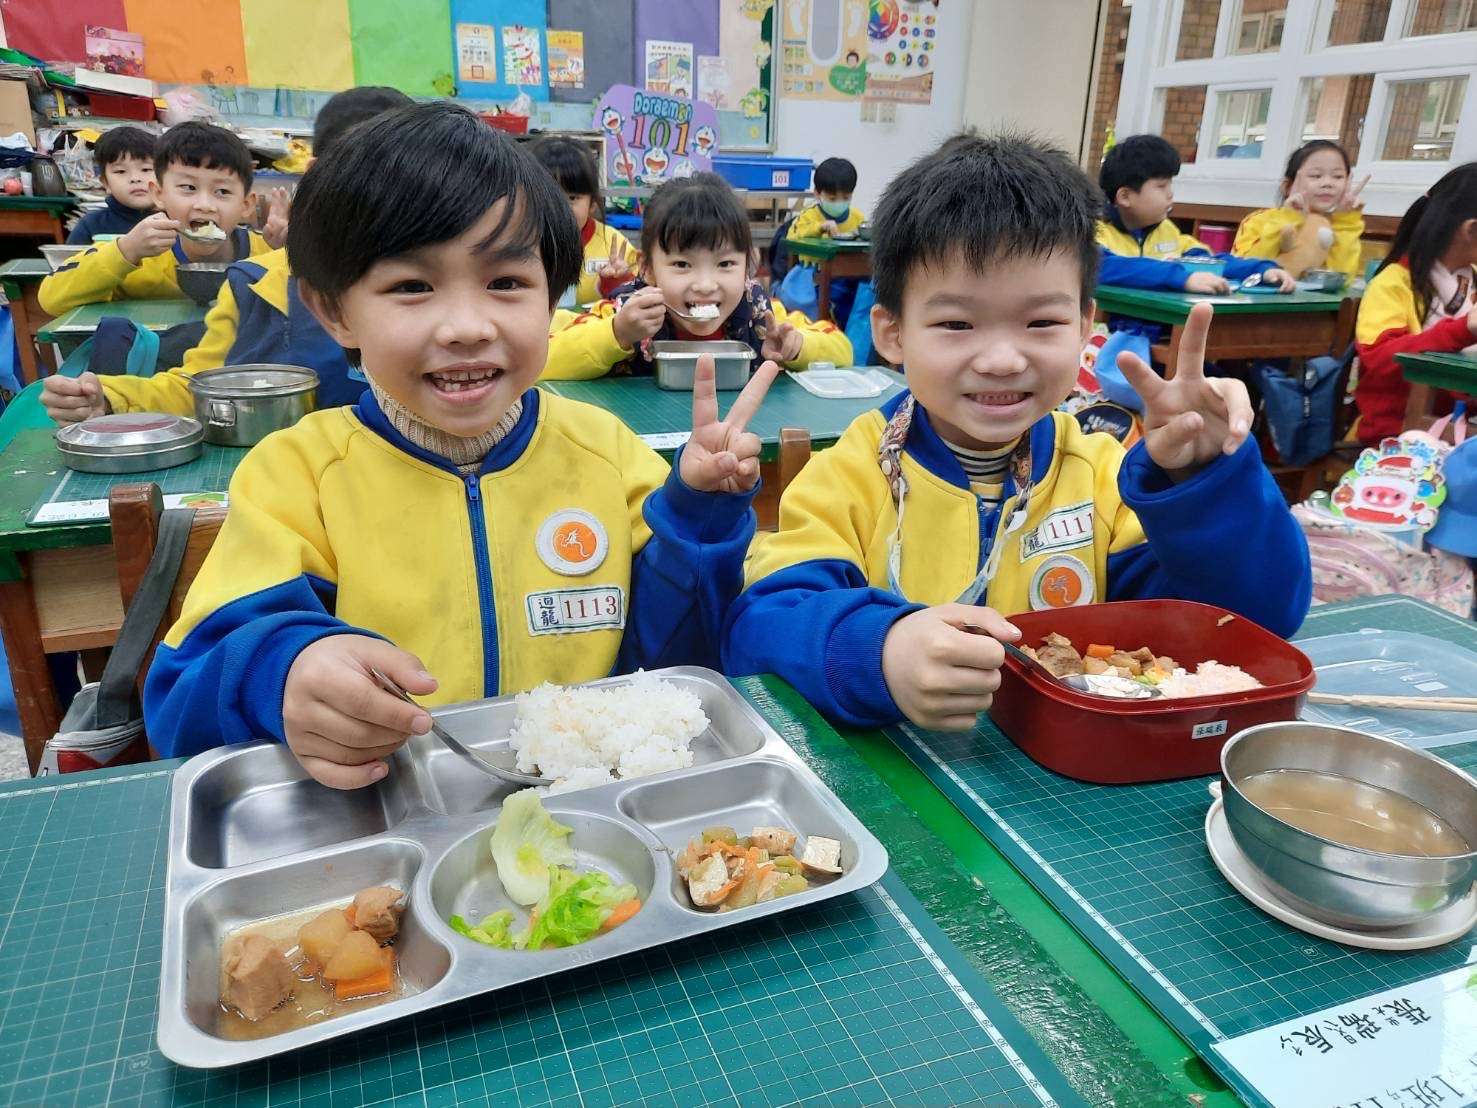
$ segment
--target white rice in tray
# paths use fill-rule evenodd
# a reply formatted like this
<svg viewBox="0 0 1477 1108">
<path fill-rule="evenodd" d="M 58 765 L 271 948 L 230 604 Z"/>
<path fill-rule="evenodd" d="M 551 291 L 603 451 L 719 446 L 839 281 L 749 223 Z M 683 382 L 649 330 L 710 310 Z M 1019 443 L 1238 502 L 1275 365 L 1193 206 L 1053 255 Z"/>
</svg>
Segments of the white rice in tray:
<svg viewBox="0 0 1477 1108">
<path fill-rule="evenodd" d="M 1183 668 L 1176 668 L 1171 675 L 1161 680 L 1157 686 L 1165 697 L 1177 698 L 1208 696 L 1249 690 L 1263 687 L 1259 681 L 1237 666 L 1224 664 L 1216 661 L 1206 661 L 1198 664 L 1195 672 L 1191 673 Z"/>
<path fill-rule="evenodd" d="M 628 683 L 601 688 L 544 684 L 517 697 L 517 714 L 510 736 L 510 744 L 517 756 L 517 769 L 553 779 L 550 795 L 592 787 L 618 779 L 637 777 L 693 765 L 690 742 L 705 731 L 709 723 L 697 695 L 648 673 L 636 672 Z"/>
</svg>

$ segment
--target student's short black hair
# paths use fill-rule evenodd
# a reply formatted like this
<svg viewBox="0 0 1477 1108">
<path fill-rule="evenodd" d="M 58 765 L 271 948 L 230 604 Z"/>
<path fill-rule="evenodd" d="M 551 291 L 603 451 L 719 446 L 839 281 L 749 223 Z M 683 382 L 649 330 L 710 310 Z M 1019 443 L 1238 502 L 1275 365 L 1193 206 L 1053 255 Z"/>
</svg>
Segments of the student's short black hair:
<svg viewBox="0 0 1477 1108">
<path fill-rule="evenodd" d="M 509 201 L 487 243 L 506 253 L 537 252 L 547 277 L 550 309 L 579 276 L 582 258 L 578 232 L 567 199 L 530 153 L 467 110 L 446 102 L 416 104 L 379 115 L 355 129 L 353 142 L 341 146 L 332 158 L 315 160 L 295 193 L 287 243 L 290 271 L 332 304 L 379 261 L 457 238 L 499 201 Z"/>
<path fill-rule="evenodd" d="M 1158 135 L 1142 134 L 1127 137 L 1110 149 L 1104 159 L 1099 174 L 1099 182 L 1109 204 L 1113 204 L 1118 190 L 1124 186 L 1137 191 L 1150 179 L 1176 177 L 1181 167 L 1181 157 L 1171 144 Z"/>
<path fill-rule="evenodd" d="M 412 104 L 413 100 L 400 90 L 386 86 L 360 86 L 337 93 L 326 101 L 315 117 L 312 142 L 314 157 L 321 158 L 354 126 L 385 112 Z"/>
<path fill-rule="evenodd" d="M 153 133 L 137 127 L 123 126 L 113 128 L 103 133 L 93 147 L 93 157 L 97 169 L 101 174 L 107 166 L 126 157 L 133 157 L 152 163 L 154 159 L 157 139 Z"/>
<path fill-rule="evenodd" d="M 254 174 L 254 159 L 245 144 L 232 132 L 224 127 L 197 121 L 189 121 L 170 127 L 156 144 L 154 155 L 156 176 L 161 182 L 167 169 L 172 165 L 225 170 L 233 173 L 241 179 L 245 191 L 250 192 Z"/>
<path fill-rule="evenodd" d="M 748 216 L 736 193 L 725 180 L 713 173 L 699 173 L 687 178 L 673 179 L 659 186 L 648 201 L 643 216 L 641 247 L 644 257 L 649 261 L 658 247 L 667 254 L 696 249 L 734 249 L 749 257 L 752 247 L 751 229 Z"/>
<path fill-rule="evenodd" d="M 1043 257 L 1061 249 L 1077 257 L 1081 269 L 1080 298 L 1084 306 L 1092 299 L 1099 261 L 1094 228 L 1102 205 L 1090 181 L 1065 152 L 1039 140 L 1011 133 L 995 136 L 957 135 L 936 151 L 909 166 L 889 184 L 873 217 L 872 264 L 875 301 L 890 313 L 900 314 L 906 285 L 919 267 L 947 262 L 958 253 L 969 268 L 980 272 L 997 260 L 1020 257 Z"/>
<path fill-rule="evenodd" d="M 545 136 L 534 141 L 530 148 L 534 156 L 549 172 L 564 193 L 575 195 L 586 195 L 598 199 L 600 195 L 599 175 L 593 154 L 589 147 L 575 140 L 556 136 Z"/>
<path fill-rule="evenodd" d="M 818 193 L 823 192 L 852 194 L 855 190 L 858 178 L 857 170 L 849 160 L 832 157 L 824 160 L 816 167 L 813 177 L 813 189 Z"/>
</svg>

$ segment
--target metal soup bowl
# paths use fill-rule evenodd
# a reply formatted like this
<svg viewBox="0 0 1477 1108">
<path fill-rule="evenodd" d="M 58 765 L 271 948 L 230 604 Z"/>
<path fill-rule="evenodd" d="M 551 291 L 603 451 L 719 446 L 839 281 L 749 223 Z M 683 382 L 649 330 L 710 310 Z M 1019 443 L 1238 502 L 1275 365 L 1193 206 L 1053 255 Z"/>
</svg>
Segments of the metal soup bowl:
<svg viewBox="0 0 1477 1108">
<path fill-rule="evenodd" d="M 1261 724 L 1241 732 L 1222 749 L 1221 766 L 1226 781 L 1221 794 L 1230 830 L 1242 852 L 1288 902 L 1315 919 L 1340 927 L 1376 929 L 1408 925 L 1439 912 L 1467 894 L 1477 878 L 1477 849 L 1446 858 L 1385 854 L 1345 845 L 1300 829 L 1256 806 L 1239 788 L 1253 774 L 1276 769 L 1301 769 L 1335 774 L 1401 794 L 1445 820 L 1470 846 L 1477 843 L 1477 779 L 1431 755 L 1395 741 L 1346 728 L 1303 722 Z"/>
<path fill-rule="evenodd" d="M 291 426 L 315 408 L 318 379 L 316 373 L 309 368 L 272 364 L 251 364 L 224 367 L 195 374 L 189 381 L 197 419 L 204 425 L 206 441 L 217 445 L 251 447 L 271 433 Z"/>
</svg>

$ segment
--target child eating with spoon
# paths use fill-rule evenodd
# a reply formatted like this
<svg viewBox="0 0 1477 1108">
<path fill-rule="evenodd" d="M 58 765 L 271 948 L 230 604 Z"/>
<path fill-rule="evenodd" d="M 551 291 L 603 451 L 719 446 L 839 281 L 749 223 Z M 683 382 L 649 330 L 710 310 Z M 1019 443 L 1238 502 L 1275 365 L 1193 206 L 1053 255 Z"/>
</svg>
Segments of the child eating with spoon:
<svg viewBox="0 0 1477 1108">
<path fill-rule="evenodd" d="M 430 722 L 423 708 L 403 702 L 370 678 L 374 668 L 431 706 L 515 692 L 549 681 L 572 684 L 642 667 L 716 662 L 718 634 L 755 526 L 750 504 L 758 481 L 759 438 L 745 429 L 779 368 L 767 362 L 720 419 L 711 359 L 700 359 L 693 396 L 693 433 L 670 467 L 612 414 L 532 388 L 544 366 L 554 304 L 580 271 L 579 233 L 564 194 L 529 153 L 464 109 L 441 103 L 398 108 L 358 127 L 351 144 L 310 168 L 296 194 L 287 250 L 303 299 L 328 332 L 359 362 L 371 386 L 356 406 L 319 410 L 253 448 L 231 480 L 231 511 L 147 677 L 143 709 L 152 742 L 170 757 L 252 740 L 284 741 L 310 775 L 333 788 L 368 786 L 389 772 L 385 759 Z"/>
<path fill-rule="evenodd" d="M 753 277 L 752 239 L 747 214 L 730 186 L 714 174 L 699 174 L 665 183 L 652 196 L 643 215 L 640 276 L 551 338 L 546 379 L 590 379 L 615 371 L 643 375 L 653 373 L 652 342 L 660 340 L 735 340 L 747 344 L 759 357 L 796 370 L 821 360 L 849 366 L 853 356 L 847 336 L 828 322 L 814 322 L 772 300 Z"/>
</svg>

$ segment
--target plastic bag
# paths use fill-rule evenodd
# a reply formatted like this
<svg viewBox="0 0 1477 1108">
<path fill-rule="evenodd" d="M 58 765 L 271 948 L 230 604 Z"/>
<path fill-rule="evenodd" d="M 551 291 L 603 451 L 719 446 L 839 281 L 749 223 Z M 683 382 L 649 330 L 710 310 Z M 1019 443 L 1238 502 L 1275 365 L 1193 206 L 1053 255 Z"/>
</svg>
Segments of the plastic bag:
<svg viewBox="0 0 1477 1108">
<path fill-rule="evenodd" d="M 874 290 L 871 281 L 862 281 L 858 287 L 844 332 L 852 346 L 854 364 L 860 366 L 872 365 L 875 359 L 872 337 L 871 310 L 875 302 Z"/>
<path fill-rule="evenodd" d="M 788 272 L 775 293 L 776 298 L 790 311 L 797 311 L 811 319 L 818 319 L 817 269 L 808 265 L 794 265 Z"/>
<path fill-rule="evenodd" d="M 1143 407 L 1141 398 L 1123 374 L 1117 363 L 1118 355 L 1126 351 L 1137 354 L 1146 364 L 1150 363 L 1150 341 L 1148 335 L 1129 329 L 1111 332 L 1099 352 L 1093 368 L 1100 391 L 1108 400 L 1135 413 L 1142 413 Z"/>
</svg>

